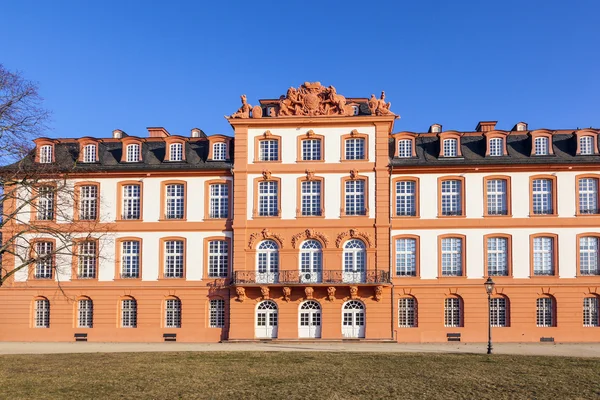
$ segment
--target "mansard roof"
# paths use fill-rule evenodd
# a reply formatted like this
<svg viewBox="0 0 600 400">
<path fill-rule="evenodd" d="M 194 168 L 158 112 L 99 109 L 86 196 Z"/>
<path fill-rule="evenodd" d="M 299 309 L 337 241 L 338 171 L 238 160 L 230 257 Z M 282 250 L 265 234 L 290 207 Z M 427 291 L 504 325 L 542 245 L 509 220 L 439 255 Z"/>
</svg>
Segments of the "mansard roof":
<svg viewBox="0 0 600 400">
<path fill-rule="evenodd" d="M 392 167 L 427 166 L 489 165 L 511 165 L 574 164 L 597 163 L 600 165 L 600 155 L 577 155 L 577 130 L 550 130 L 554 154 L 541 156 L 531 155 L 532 141 L 531 131 L 506 131 L 506 140 L 507 156 L 486 156 L 487 142 L 485 132 L 463 132 L 460 141 L 462 157 L 439 157 L 440 151 L 440 134 L 422 133 L 417 133 L 415 137 L 416 157 L 406 158 L 394 157 L 395 151 L 395 141 L 390 138 L 390 158 Z M 589 128 L 589 131 L 597 134 L 599 130 Z"/>
</svg>

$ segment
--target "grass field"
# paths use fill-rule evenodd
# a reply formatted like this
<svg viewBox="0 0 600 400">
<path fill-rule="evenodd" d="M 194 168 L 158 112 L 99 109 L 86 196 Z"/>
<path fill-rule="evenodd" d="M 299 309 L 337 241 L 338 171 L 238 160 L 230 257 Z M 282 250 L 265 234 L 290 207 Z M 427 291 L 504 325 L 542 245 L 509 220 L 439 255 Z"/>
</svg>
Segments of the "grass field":
<svg viewBox="0 0 600 400">
<path fill-rule="evenodd" d="M 587 399 L 600 399 L 600 361 L 593 359 L 494 355 L 442 354 L 369 353 L 243 352 L 187 353 L 113 353 L 0 356 L 0 399 L 175 399 L 179 398 L 234 399 L 354 399 L 441 398 L 506 399 L 510 398 Z"/>
</svg>

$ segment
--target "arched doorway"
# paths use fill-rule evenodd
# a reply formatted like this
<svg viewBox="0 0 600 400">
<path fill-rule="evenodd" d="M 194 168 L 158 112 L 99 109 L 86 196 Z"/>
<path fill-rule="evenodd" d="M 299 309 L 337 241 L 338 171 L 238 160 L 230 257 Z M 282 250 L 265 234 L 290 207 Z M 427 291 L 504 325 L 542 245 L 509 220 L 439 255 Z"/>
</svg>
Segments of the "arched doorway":
<svg viewBox="0 0 600 400">
<path fill-rule="evenodd" d="M 276 338 L 278 331 L 278 309 L 276 303 L 270 300 L 263 301 L 258 304 L 256 314 L 255 336 L 258 338 Z"/>
<path fill-rule="evenodd" d="M 342 314 L 342 336 L 346 338 L 365 338 L 365 306 L 361 301 L 355 300 L 350 300 L 343 305 Z"/>
<path fill-rule="evenodd" d="M 298 334 L 300 338 L 321 338 L 321 305 L 316 301 L 310 300 L 304 302 L 300 305 L 299 316 L 299 329 Z"/>
</svg>

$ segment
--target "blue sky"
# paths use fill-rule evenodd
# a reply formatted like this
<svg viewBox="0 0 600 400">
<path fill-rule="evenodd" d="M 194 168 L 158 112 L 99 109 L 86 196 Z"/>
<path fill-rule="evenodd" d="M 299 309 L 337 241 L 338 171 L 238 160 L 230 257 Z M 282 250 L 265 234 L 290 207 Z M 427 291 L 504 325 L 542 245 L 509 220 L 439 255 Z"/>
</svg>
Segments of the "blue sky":
<svg viewBox="0 0 600 400">
<path fill-rule="evenodd" d="M 0 63 L 39 83 L 48 108 L 53 112 L 51 137 L 110 136 L 112 129 L 121 129 L 132 135 L 146 136 L 147 126 L 163 126 L 173 134 L 187 135 L 194 126 L 208 133 L 233 133 L 223 115 L 232 113 L 239 107 L 239 95 L 245 93 L 253 106 L 259 98 L 275 98 L 291 87 L 310 80 L 336 86 L 339 93 L 348 97 L 367 97 L 384 89 L 394 111 L 403 117 L 395 124 L 395 131 L 426 131 L 430 123 L 443 123 L 444 129 L 473 130 L 479 120 L 498 120 L 498 129 L 510 129 L 517 121 L 528 121 L 530 128 L 568 128 L 600 126 L 600 28 L 596 20 L 600 14 L 600 1 L 557 0 L 447 1 L 239 1 L 41 1 L 20 0 L 3 3 L 1 20 L 5 39 L 0 46 Z"/>
</svg>

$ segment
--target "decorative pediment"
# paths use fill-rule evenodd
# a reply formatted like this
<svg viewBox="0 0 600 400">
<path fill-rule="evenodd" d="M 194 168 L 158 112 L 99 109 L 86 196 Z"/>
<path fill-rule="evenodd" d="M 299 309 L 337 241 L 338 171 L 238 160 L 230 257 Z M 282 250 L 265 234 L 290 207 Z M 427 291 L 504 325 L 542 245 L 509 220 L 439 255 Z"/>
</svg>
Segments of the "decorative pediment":
<svg viewBox="0 0 600 400">
<path fill-rule="evenodd" d="M 248 248 L 252 249 L 257 240 L 261 240 L 270 239 L 275 240 L 279 244 L 280 248 L 284 248 L 284 238 L 279 234 L 271 232 L 270 230 L 265 228 L 260 232 L 255 232 L 249 235 Z"/>
<path fill-rule="evenodd" d="M 312 239 L 312 238 L 320 240 L 326 248 L 328 246 L 329 240 L 328 236 L 320 232 L 315 231 L 312 229 L 306 229 L 306 230 L 295 235 L 291 238 L 293 248 L 297 248 L 298 244 L 307 239 Z"/>
<path fill-rule="evenodd" d="M 353 238 L 361 238 L 367 243 L 369 247 L 374 247 L 373 239 L 369 233 L 365 232 L 358 231 L 357 229 L 348 229 L 350 230 L 340 233 L 337 237 L 336 241 L 336 245 L 339 249 L 346 237 Z"/>
</svg>

